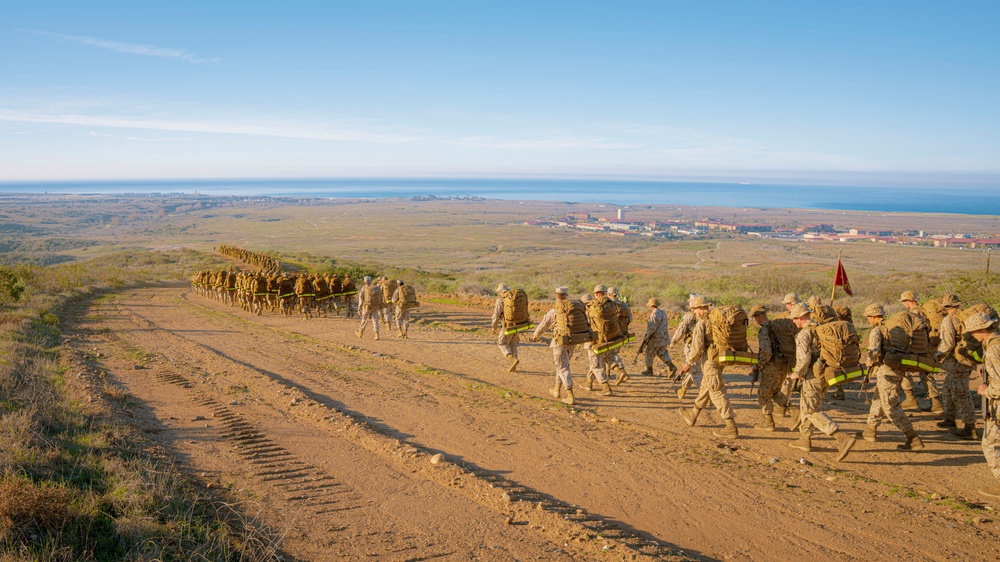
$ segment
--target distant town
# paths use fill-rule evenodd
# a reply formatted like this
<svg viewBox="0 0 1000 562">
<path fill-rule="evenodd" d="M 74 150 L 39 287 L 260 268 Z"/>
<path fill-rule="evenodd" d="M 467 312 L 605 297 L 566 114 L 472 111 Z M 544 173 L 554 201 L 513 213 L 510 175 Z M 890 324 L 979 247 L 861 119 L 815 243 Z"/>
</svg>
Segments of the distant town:
<svg viewBox="0 0 1000 562">
<path fill-rule="evenodd" d="M 626 237 L 635 236 L 675 239 L 692 238 L 696 239 L 724 233 L 754 237 L 809 241 L 852 242 L 929 246 L 950 248 L 991 249 L 1000 247 L 1000 235 L 988 236 L 966 233 L 935 233 L 915 230 L 901 231 L 862 229 L 838 229 L 830 224 L 808 224 L 795 229 L 779 228 L 764 223 L 746 224 L 735 224 L 721 219 L 708 217 L 693 221 L 678 220 L 656 221 L 627 221 L 627 209 L 617 209 L 615 218 L 597 217 L 588 212 L 571 213 L 558 217 L 547 217 L 524 221 L 525 225 L 547 228 L 566 228 Z"/>
</svg>

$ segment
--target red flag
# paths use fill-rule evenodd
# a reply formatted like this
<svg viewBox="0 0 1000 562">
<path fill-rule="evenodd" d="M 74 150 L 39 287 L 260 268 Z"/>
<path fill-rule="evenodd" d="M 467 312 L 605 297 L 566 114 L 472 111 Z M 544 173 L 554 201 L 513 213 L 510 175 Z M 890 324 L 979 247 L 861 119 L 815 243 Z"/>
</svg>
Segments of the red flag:
<svg viewBox="0 0 1000 562">
<path fill-rule="evenodd" d="M 834 287 L 838 286 L 842 286 L 846 294 L 850 296 L 853 296 L 849 281 L 845 270 L 839 258 L 838 260 L 834 283 Z"/>
</svg>

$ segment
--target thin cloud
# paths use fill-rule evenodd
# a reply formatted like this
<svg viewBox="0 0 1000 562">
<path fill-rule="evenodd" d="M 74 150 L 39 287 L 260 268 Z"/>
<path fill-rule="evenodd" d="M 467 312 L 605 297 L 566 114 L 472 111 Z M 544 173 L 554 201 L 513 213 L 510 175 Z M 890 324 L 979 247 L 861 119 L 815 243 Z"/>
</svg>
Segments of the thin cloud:
<svg viewBox="0 0 1000 562">
<path fill-rule="evenodd" d="M 129 129 L 257 136 L 310 140 L 367 142 L 376 143 L 400 143 L 427 140 L 414 130 L 400 129 L 379 130 L 375 127 L 370 127 L 366 130 L 352 125 L 364 125 L 357 121 L 318 123 L 298 123 L 282 122 L 249 124 L 213 121 L 170 120 L 160 119 L 99 116 L 75 114 L 50 114 L 17 110 L 0 109 L 0 122 L 11 122 L 62 125 L 119 129 Z"/>
<path fill-rule="evenodd" d="M 170 48 L 144 44 L 127 43 L 123 42 L 76 35 L 71 35 L 28 29 L 19 29 L 19 31 L 51 38 L 63 43 L 73 43 L 84 46 L 95 47 L 121 53 L 164 58 L 198 64 L 216 64 L 220 63 L 220 58 L 205 58 L 193 52 L 182 49 Z"/>
</svg>

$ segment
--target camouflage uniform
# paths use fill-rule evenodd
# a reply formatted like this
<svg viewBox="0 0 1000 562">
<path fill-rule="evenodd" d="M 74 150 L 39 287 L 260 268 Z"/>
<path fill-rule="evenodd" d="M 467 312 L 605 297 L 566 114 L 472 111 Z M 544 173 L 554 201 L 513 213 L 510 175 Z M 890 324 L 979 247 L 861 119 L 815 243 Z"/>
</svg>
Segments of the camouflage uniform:
<svg viewBox="0 0 1000 562">
<path fill-rule="evenodd" d="M 689 356 L 692 338 L 693 330 L 698 321 L 697 317 L 692 311 L 683 316 L 680 323 L 675 330 L 672 341 L 684 341 L 684 354 L 685 358 Z M 700 364 L 688 362 L 690 369 L 681 384 L 682 389 L 692 385 L 700 385 L 702 378 L 702 372 Z"/>
<path fill-rule="evenodd" d="M 378 285 L 372 284 L 364 284 L 358 292 L 358 306 L 361 323 L 359 329 L 359 335 L 363 333 L 370 319 L 377 336 L 379 330 L 379 312 L 382 307 L 381 289 Z M 373 306 L 370 308 L 365 304 L 366 298 L 370 292 Z M 377 307 L 374 303 L 378 303 Z"/>
<path fill-rule="evenodd" d="M 605 362 L 609 370 L 617 368 L 623 373 L 626 373 L 625 363 L 620 354 L 621 348 L 617 348 L 606 352 Z M 631 324 L 633 318 L 630 307 L 615 295 L 608 297 L 620 305 L 624 305 L 628 312 L 629 323 Z M 622 334 L 626 336 L 628 334 Z"/>
<path fill-rule="evenodd" d="M 813 366 L 820 353 L 818 340 L 814 336 L 811 323 L 799 331 L 795 338 L 796 346 L 796 362 L 792 374 L 802 380 L 802 384 L 800 392 L 800 433 L 804 439 L 808 439 L 812 436 L 814 426 L 826 435 L 831 436 L 838 430 L 838 426 L 822 409 L 822 404 L 827 388 L 826 381 L 815 374 Z"/>
<path fill-rule="evenodd" d="M 934 374 L 930 373 L 919 373 L 920 380 L 925 386 L 927 390 L 927 397 L 930 399 L 940 399 L 941 395 L 936 386 Z M 912 394 L 914 389 L 913 373 L 905 373 L 900 387 L 908 394 Z M 929 321 L 924 313 L 918 308 L 906 308 L 909 312 L 921 318 L 929 325 Z"/>
<path fill-rule="evenodd" d="M 788 398 L 781 390 L 782 385 L 786 378 L 789 370 L 788 358 L 774 352 L 777 342 L 772 341 L 771 322 L 767 321 L 761 326 L 758 333 L 758 345 L 759 349 L 758 362 L 758 368 L 760 375 L 758 391 L 758 401 L 762 414 L 769 419 L 773 416 L 774 404 L 776 403 L 783 408 L 787 408 Z"/>
<path fill-rule="evenodd" d="M 722 420 L 730 420 L 734 419 L 732 407 L 727 397 L 725 383 L 722 376 L 722 366 L 714 361 L 708 360 L 707 352 L 712 344 L 707 316 L 697 322 L 692 332 L 691 342 L 686 357 L 687 364 L 692 366 L 692 371 L 697 363 L 701 365 L 702 376 L 698 394 L 694 403 L 695 409 L 700 410 L 705 409 L 711 402 L 719 411 Z"/>
<path fill-rule="evenodd" d="M 593 374 L 599 384 L 603 384 L 609 381 L 606 367 L 607 353 L 601 354 L 596 354 L 593 349 L 598 345 L 594 342 L 587 342 L 582 345 L 586 351 L 588 358 L 589 370 L 588 375 Z"/>
<path fill-rule="evenodd" d="M 399 285 L 391 298 L 391 302 L 395 307 L 395 320 L 397 328 L 403 335 L 407 334 L 410 320 L 410 309 L 406 307 L 404 291 L 404 285 Z"/>
<path fill-rule="evenodd" d="M 885 351 L 884 346 L 885 341 L 888 337 L 883 321 L 870 330 L 867 343 L 869 358 L 869 364 L 870 374 L 876 375 L 877 396 L 872 402 L 867 422 L 868 428 L 877 429 L 882 419 L 887 416 L 897 428 L 905 434 L 912 432 L 914 427 L 900 405 L 900 391 L 903 375 L 882 362 Z"/>
<path fill-rule="evenodd" d="M 571 390 L 573 386 L 572 378 L 570 368 L 570 360 L 575 350 L 576 345 L 561 345 L 554 336 L 550 344 L 553 355 L 557 378 L 567 390 Z M 557 313 L 556 309 L 551 309 L 544 316 L 541 321 L 537 326 L 533 334 L 533 339 L 537 339 L 542 334 L 555 326 Z"/>
<path fill-rule="evenodd" d="M 645 363 L 647 371 L 651 371 L 654 363 L 654 359 L 658 357 L 662 362 L 668 365 L 672 365 L 672 359 L 669 354 L 669 349 L 671 341 L 668 324 L 668 319 L 666 313 L 658 308 L 654 308 L 648 316 L 645 340 L 646 344 L 645 351 Z"/>
<path fill-rule="evenodd" d="M 1000 486 L 1000 428 L 997 418 L 1000 413 L 1000 335 L 994 331 L 986 340 L 982 342 L 984 353 L 983 371 L 987 386 L 985 393 L 987 400 L 987 410 L 989 417 L 986 421 L 982 439 L 982 448 L 990 471 Z"/>
<path fill-rule="evenodd" d="M 956 317 L 954 312 L 947 315 L 943 320 L 939 329 L 940 337 L 940 343 L 937 350 L 937 359 L 942 360 L 942 369 L 946 374 L 943 384 L 943 419 L 948 420 L 961 419 L 967 428 L 976 424 L 976 416 L 971 396 L 969 392 L 969 383 L 973 366 L 967 363 L 965 359 L 955 356 L 954 351 L 957 341 Z"/>
<path fill-rule="evenodd" d="M 492 330 L 501 330 L 497 342 L 498 346 L 506 358 L 518 359 L 518 346 L 520 339 L 520 333 L 506 335 L 503 332 L 504 304 L 503 296 L 496 298 L 491 324 Z"/>
</svg>

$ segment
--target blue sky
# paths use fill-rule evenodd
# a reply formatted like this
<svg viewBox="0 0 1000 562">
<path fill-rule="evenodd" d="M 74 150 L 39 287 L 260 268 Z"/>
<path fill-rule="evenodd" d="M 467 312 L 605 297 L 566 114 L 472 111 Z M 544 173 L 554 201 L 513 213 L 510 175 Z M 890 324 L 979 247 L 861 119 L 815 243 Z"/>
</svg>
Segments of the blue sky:
<svg viewBox="0 0 1000 562">
<path fill-rule="evenodd" d="M 394 176 L 585 176 L 636 177 L 812 175 L 876 177 L 936 174 L 993 178 L 1000 171 L 999 2 L 412 2 L 299 2 L 289 6 L 260 2 L 39 2 L 5 3 L 0 20 L 0 181 L 58 179 Z"/>
</svg>

